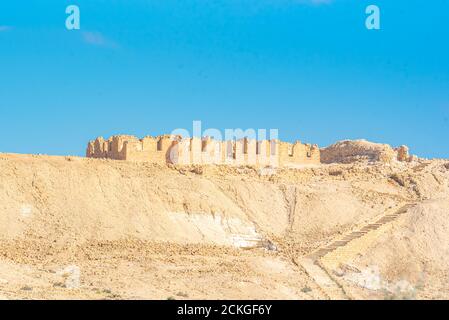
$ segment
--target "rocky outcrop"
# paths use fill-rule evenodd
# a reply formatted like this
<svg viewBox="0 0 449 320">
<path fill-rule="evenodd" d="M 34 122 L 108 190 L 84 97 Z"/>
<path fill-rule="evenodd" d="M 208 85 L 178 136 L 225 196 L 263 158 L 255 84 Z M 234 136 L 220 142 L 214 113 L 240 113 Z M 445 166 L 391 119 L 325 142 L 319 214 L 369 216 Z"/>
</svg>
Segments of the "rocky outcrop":
<svg viewBox="0 0 449 320">
<path fill-rule="evenodd" d="M 343 140 L 345 141 L 340 141 L 328 147 L 321 149 L 321 159 L 322 163 L 352 163 L 360 161 L 379 162 L 387 163 L 396 160 L 409 162 L 415 159 L 409 155 L 409 149 L 407 146 L 403 146 L 393 149 L 390 145 L 375 143 L 364 140 Z"/>
</svg>

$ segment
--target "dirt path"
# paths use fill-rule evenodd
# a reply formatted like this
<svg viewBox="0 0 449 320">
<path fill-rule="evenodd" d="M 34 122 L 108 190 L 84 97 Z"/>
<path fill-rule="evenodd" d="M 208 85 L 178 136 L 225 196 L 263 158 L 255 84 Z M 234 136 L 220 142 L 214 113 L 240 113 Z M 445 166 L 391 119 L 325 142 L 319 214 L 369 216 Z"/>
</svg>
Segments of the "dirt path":
<svg viewBox="0 0 449 320">
<path fill-rule="evenodd" d="M 305 271 L 316 283 L 331 300 L 342 300 L 350 298 L 338 281 L 331 275 L 331 270 L 335 270 L 341 263 L 345 263 L 358 254 L 363 254 L 369 247 L 382 233 L 386 231 L 390 223 L 408 211 L 414 204 L 409 203 L 399 205 L 399 209 L 395 208 L 377 217 L 370 222 L 360 227 L 356 230 L 351 231 L 327 245 L 320 248 L 303 258 L 299 259 L 299 264 Z"/>
</svg>

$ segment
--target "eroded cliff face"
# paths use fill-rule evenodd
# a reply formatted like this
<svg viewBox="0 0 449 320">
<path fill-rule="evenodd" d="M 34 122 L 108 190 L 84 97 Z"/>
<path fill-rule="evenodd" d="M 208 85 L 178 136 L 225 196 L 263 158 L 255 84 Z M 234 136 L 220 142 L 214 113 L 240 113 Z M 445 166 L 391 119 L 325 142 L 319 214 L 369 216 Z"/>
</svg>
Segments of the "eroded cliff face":
<svg viewBox="0 0 449 320">
<path fill-rule="evenodd" d="M 353 167 L 340 173 L 338 168 L 328 167 L 298 170 L 257 169 L 248 167 L 234 168 L 225 166 L 187 167 L 170 167 L 151 164 L 130 163 L 123 161 L 54 157 L 4 156 L 2 161 L 0 198 L 2 209 L 0 230 L 3 238 L 11 239 L 37 237 L 59 241 L 63 239 L 81 243 L 90 239 L 113 240 L 129 236 L 145 240 L 160 240 L 184 243 L 195 242 L 206 242 L 220 244 L 230 244 L 220 232 L 234 234 L 255 232 L 278 237 L 293 234 L 303 240 L 311 236 L 330 235 L 391 205 L 397 197 L 408 196 L 401 186 L 393 186 L 389 177 L 381 174 L 375 178 L 377 189 L 389 192 L 378 199 L 373 195 L 362 194 L 360 187 L 354 185 L 368 179 L 361 168 Z M 348 176 L 352 170 L 359 171 L 362 177 L 351 181 Z M 206 235 L 201 225 L 210 226 L 210 234 Z"/>
<path fill-rule="evenodd" d="M 171 166 L 121 161 L 64 157 L 0 155 L 0 267 L 12 297 L 106 297 L 112 287 L 121 298 L 143 297 L 164 298 L 189 288 L 189 298 L 326 298 L 311 280 L 292 263 L 292 257 L 300 257 L 402 202 L 418 202 L 447 197 L 449 189 L 447 162 L 429 161 L 366 164 L 366 163 L 324 165 L 312 168 L 287 169 L 217 166 Z M 71 264 L 81 267 L 84 277 L 82 290 L 76 294 L 59 287 L 50 294 L 48 288 L 59 282 L 55 270 Z M 28 281 L 35 283 L 35 291 L 20 292 L 20 286 Z M 40 268 L 39 280 L 33 278 L 33 273 L 24 267 Z M 143 289 L 143 282 L 155 289 Z M 222 275 L 217 279 L 216 270 L 222 270 Z M 311 293 L 303 287 L 317 288 Z M 127 277 L 127 285 L 120 281 Z M 246 283 L 240 289 L 239 282 Z M 259 290 L 262 284 L 266 290 Z"/>
</svg>

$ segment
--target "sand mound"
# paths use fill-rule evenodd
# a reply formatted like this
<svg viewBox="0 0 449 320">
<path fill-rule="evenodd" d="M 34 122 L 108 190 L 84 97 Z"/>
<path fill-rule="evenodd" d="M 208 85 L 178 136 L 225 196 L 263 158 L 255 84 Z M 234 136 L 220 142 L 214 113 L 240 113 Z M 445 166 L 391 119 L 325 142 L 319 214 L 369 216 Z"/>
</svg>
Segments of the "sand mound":
<svg viewBox="0 0 449 320">
<path fill-rule="evenodd" d="M 321 149 L 321 161 L 324 163 L 351 163 L 361 161 L 377 162 L 378 161 L 386 163 L 390 162 L 394 160 L 405 161 L 411 160 L 408 154 L 408 147 L 403 146 L 393 149 L 390 145 L 375 143 L 364 140 L 344 140 L 336 143 L 328 147 Z"/>
<path fill-rule="evenodd" d="M 97 159 L 1 154 L 0 162 L 0 298 L 168 298 L 278 298 L 297 299 L 326 298 L 315 282 L 292 261 L 330 242 L 344 233 L 360 226 L 400 203 L 422 203 L 419 207 L 397 226 L 395 234 L 385 234 L 374 247 L 373 251 L 356 262 L 362 267 L 376 262 L 386 277 L 407 277 L 411 282 L 424 270 L 430 270 L 430 288 L 435 288 L 442 278 L 436 275 L 447 272 L 447 239 L 444 233 L 448 226 L 449 169 L 446 161 L 394 162 L 385 166 L 383 162 L 322 165 L 311 168 L 259 170 L 249 167 L 207 166 L 180 167 Z M 74 271 L 82 276 L 65 283 L 63 275 Z M 402 267 L 395 265 L 395 252 L 400 252 Z M 66 289 L 73 283 L 80 283 L 76 291 Z"/>
<path fill-rule="evenodd" d="M 81 243 L 91 240 L 117 240 L 129 238 L 152 241 L 167 241 L 177 243 L 205 243 L 230 246 L 272 236 L 281 238 L 289 232 L 299 239 L 324 238 L 337 233 L 343 228 L 349 227 L 360 219 L 369 218 L 395 201 L 384 196 L 378 199 L 366 199 L 341 176 L 329 176 L 336 182 L 329 186 L 321 175 L 329 175 L 327 167 L 318 173 L 314 169 L 296 170 L 277 170 L 274 175 L 265 175 L 252 168 L 212 167 L 192 167 L 172 168 L 144 163 L 63 157 L 42 157 L 8 156 L 1 161 L 0 180 L 0 202 L 2 210 L 0 217 L 0 239 L 41 239 L 45 241 L 59 243 Z M 392 188 L 388 177 L 379 177 L 379 187 L 393 191 L 392 199 L 401 188 Z"/>
<path fill-rule="evenodd" d="M 355 265 L 361 270 L 368 268 L 379 270 L 379 276 L 388 283 L 407 283 L 414 295 L 417 290 L 421 290 L 420 295 L 426 297 L 437 297 L 444 292 L 448 292 L 449 286 L 449 199 L 440 199 L 438 200 L 427 200 L 413 208 L 394 224 L 391 231 L 382 235 L 367 253 L 356 260 Z"/>
</svg>

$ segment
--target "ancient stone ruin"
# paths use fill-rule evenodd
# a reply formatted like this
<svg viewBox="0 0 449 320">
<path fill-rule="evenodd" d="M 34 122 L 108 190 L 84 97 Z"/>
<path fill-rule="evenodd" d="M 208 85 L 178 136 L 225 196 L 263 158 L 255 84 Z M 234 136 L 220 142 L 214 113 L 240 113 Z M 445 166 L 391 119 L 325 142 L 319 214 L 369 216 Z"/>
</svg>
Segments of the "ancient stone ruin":
<svg viewBox="0 0 449 320">
<path fill-rule="evenodd" d="M 247 138 L 227 141 L 218 141 L 209 137 L 199 138 L 183 138 L 179 136 L 166 135 L 155 137 L 147 136 L 142 139 L 128 135 L 117 135 L 105 140 L 101 137 L 88 143 L 86 156 L 92 158 L 100 158 L 168 164 L 190 165 L 195 164 L 222 164 L 238 166 L 242 165 L 284 167 L 293 167 L 308 164 L 320 164 L 320 150 L 317 145 L 305 144 L 298 141 L 294 143 L 283 142 L 278 140 L 263 140 L 259 141 Z"/>
</svg>

